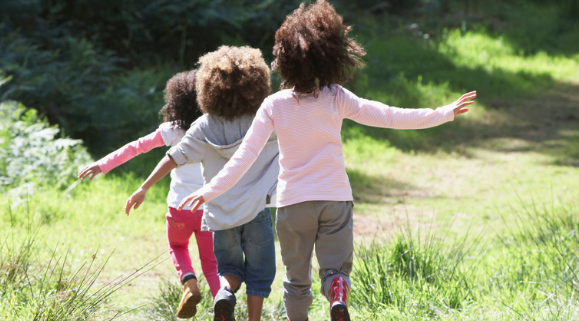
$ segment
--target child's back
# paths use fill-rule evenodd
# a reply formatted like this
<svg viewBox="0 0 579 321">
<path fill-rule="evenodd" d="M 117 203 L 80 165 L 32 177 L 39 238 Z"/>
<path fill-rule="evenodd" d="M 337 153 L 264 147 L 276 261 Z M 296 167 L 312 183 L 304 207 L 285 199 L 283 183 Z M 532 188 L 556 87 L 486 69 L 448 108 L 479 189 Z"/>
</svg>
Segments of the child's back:
<svg viewBox="0 0 579 321">
<path fill-rule="evenodd" d="M 272 134 L 269 138 L 263 150 L 247 174 L 231 189 L 218 198 L 206 204 L 202 229 L 207 230 L 222 230 L 241 225 L 250 221 L 269 204 L 276 191 L 277 179 L 279 171 L 278 159 L 279 155 L 276 135 Z M 185 165 L 192 162 L 203 164 L 203 175 L 205 182 L 209 182 L 224 166 L 238 149 L 253 121 L 254 115 L 245 115 L 228 121 L 223 117 L 205 114 L 193 123 L 187 134 L 175 148 L 171 149 L 168 153 L 178 165 Z"/>
</svg>

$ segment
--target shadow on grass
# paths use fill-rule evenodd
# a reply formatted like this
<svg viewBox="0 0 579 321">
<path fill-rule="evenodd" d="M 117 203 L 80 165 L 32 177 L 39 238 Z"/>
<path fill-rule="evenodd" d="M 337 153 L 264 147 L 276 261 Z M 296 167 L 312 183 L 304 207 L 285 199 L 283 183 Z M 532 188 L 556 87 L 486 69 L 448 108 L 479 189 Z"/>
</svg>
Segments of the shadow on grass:
<svg viewBox="0 0 579 321">
<path fill-rule="evenodd" d="M 382 202 L 383 198 L 388 197 L 404 196 L 408 190 L 415 190 L 419 188 L 408 183 L 367 174 L 357 169 L 347 168 L 347 174 L 353 190 L 353 194 L 355 202 L 361 202 L 371 204 L 378 204 Z"/>
</svg>

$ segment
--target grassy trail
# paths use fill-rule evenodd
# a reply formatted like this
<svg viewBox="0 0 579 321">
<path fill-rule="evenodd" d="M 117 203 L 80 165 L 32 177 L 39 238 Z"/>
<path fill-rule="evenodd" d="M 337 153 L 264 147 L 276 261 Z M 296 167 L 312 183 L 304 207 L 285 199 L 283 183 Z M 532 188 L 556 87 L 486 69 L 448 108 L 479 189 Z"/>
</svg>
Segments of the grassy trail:
<svg viewBox="0 0 579 321">
<path fill-rule="evenodd" d="M 491 109 L 480 111 L 476 103 L 472 109 L 473 114 L 459 120 L 459 129 L 451 129 L 447 135 L 453 137 L 453 153 L 419 151 L 414 154 L 392 151 L 383 166 L 372 166 L 374 177 L 368 180 L 368 185 L 357 193 L 356 232 L 360 237 L 371 236 L 405 225 L 408 220 L 414 224 L 429 225 L 432 220 L 439 223 L 445 219 L 454 221 L 453 227 L 458 233 L 464 226 L 472 224 L 477 229 L 500 230 L 503 225 L 503 216 L 508 214 L 512 208 L 534 201 L 538 203 L 568 203 L 573 201 L 579 190 L 577 184 L 579 173 L 579 85 L 565 84 L 549 90 L 539 98 L 519 101 L 505 101 Z M 353 161 L 347 164 L 351 170 L 363 171 L 367 164 Z"/>
</svg>

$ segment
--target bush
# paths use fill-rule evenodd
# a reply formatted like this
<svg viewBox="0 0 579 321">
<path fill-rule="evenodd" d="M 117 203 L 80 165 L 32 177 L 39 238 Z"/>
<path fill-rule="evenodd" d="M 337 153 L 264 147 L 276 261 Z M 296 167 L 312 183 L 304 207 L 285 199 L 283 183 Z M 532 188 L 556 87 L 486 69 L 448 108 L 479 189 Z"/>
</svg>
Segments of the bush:
<svg viewBox="0 0 579 321">
<path fill-rule="evenodd" d="M 55 138 L 59 131 L 58 126 L 50 126 L 46 119 L 40 119 L 34 109 L 27 109 L 21 104 L 14 102 L 2 102 L 0 108 L 0 189 L 4 191 L 10 190 L 18 195 L 31 193 L 34 187 L 50 186 L 61 188 L 69 186 L 73 181 L 80 166 L 90 162 L 90 157 L 82 144 L 82 140 L 75 140 L 63 137 Z"/>
</svg>

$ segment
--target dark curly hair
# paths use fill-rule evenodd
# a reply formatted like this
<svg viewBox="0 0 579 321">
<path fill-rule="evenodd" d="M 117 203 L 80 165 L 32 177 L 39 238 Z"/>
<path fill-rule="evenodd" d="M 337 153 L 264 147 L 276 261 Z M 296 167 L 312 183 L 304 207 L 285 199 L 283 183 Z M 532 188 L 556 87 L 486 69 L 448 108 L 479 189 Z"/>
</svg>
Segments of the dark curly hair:
<svg viewBox="0 0 579 321">
<path fill-rule="evenodd" d="M 186 131 L 195 120 L 202 115 L 197 103 L 197 94 L 195 88 L 197 69 L 178 73 L 168 80 L 164 92 L 164 98 L 166 103 L 159 113 L 163 118 L 163 122 L 171 122 Z"/>
<path fill-rule="evenodd" d="M 198 103 L 201 110 L 205 113 L 223 117 L 228 120 L 232 120 L 243 115 L 254 115 L 263 101 L 270 94 L 270 70 L 263 58 L 260 50 L 245 46 L 239 47 L 221 46 L 216 51 L 206 54 L 199 59 L 200 65 L 198 69 L 196 87 L 198 95 Z"/>
<path fill-rule="evenodd" d="M 348 36 L 351 27 L 343 25 L 342 17 L 337 13 L 331 4 L 324 0 L 318 0 L 315 4 L 311 4 L 306 8 L 304 2 L 291 14 L 287 16 L 283 24 L 276 32 L 273 53 L 276 58 L 272 63 L 272 70 L 278 72 L 283 80 L 280 89 L 294 87 L 295 92 L 306 93 L 335 84 L 342 84 L 346 82 L 348 75 L 353 67 L 362 67 L 364 64 L 360 58 L 366 54 L 361 46 Z"/>
</svg>

